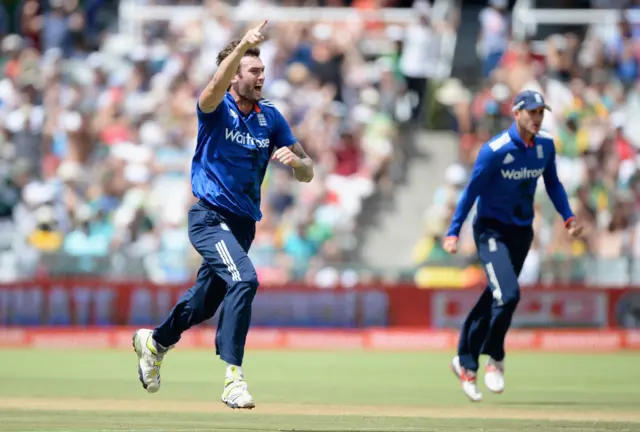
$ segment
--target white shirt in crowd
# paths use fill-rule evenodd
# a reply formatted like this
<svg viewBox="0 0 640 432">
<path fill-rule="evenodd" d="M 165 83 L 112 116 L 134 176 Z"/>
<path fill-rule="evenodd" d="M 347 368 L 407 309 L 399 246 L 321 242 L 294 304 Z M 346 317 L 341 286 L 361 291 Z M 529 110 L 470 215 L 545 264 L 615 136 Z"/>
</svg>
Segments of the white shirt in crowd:
<svg viewBox="0 0 640 432">
<path fill-rule="evenodd" d="M 507 48 L 509 37 L 508 33 L 509 29 L 508 21 L 506 16 L 502 14 L 494 8 L 486 8 L 481 11 L 479 18 L 481 27 L 481 40 L 479 48 L 481 57 L 485 57 L 493 53 L 505 52 Z"/>
<path fill-rule="evenodd" d="M 440 52 L 439 47 L 439 37 L 435 30 L 429 25 L 424 25 L 420 23 L 416 23 L 409 26 L 405 31 L 404 46 L 400 61 L 400 68 L 403 75 L 414 78 L 430 78 L 436 76 L 439 63 Z"/>
</svg>

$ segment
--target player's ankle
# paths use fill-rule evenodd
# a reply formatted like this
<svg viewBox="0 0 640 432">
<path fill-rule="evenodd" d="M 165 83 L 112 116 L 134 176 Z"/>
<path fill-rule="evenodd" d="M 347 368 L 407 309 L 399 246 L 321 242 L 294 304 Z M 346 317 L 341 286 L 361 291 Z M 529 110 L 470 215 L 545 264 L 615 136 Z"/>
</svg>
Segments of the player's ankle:
<svg viewBox="0 0 640 432">
<path fill-rule="evenodd" d="M 170 348 L 166 347 L 160 343 L 155 339 L 153 335 L 152 335 L 148 338 L 147 342 L 147 346 L 151 349 L 154 350 L 159 354 L 165 354 L 169 349 Z"/>
<path fill-rule="evenodd" d="M 227 363 L 226 376 L 227 379 L 242 379 L 243 377 L 243 373 L 242 368 L 243 367 L 234 365 Z"/>
</svg>

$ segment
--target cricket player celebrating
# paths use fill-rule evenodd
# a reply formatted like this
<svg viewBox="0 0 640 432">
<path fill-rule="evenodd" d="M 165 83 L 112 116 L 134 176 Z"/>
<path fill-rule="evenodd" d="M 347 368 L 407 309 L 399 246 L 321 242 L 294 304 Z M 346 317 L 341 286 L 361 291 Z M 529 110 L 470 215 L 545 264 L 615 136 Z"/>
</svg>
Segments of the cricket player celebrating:
<svg viewBox="0 0 640 432">
<path fill-rule="evenodd" d="M 461 330 L 457 355 L 452 362 L 452 369 L 461 380 L 463 390 L 472 401 L 479 401 L 483 398 L 476 385 L 479 356 L 484 353 L 489 356 L 485 371 L 485 384 L 491 392 L 500 393 L 504 390 L 504 341 L 520 296 L 518 278 L 533 239 L 534 197 L 539 177 L 543 177 L 546 190 L 556 209 L 563 218 L 569 234 L 575 237 L 580 235 L 582 228 L 575 219 L 569 204 L 566 192 L 558 177 L 555 162 L 555 147 L 552 137 L 540 131 L 545 110 L 549 109 L 540 93 L 532 91 L 524 91 L 516 96 L 513 108 L 515 121 L 509 129 L 499 134 L 482 147 L 476 160 L 470 181 L 460 199 L 444 243 L 445 250 L 452 254 L 456 254 L 459 231 L 473 205 L 478 197 L 477 212 L 473 227 L 474 237 L 479 257 L 485 268 L 489 284 L 466 319 Z"/>
<path fill-rule="evenodd" d="M 302 182 L 310 182 L 314 175 L 312 162 L 295 138 L 281 113 L 270 103 L 262 98 L 264 68 L 258 47 L 264 40 L 262 32 L 268 21 L 264 21 L 241 39 L 232 42 L 217 55 L 218 71 L 200 95 L 197 105 L 198 128 L 197 145 L 191 167 L 192 192 L 200 200 L 189 210 L 188 225 L 190 242 L 203 258 L 195 283 L 180 299 L 164 322 L 153 330 L 140 329 L 133 335 L 133 344 L 139 360 L 138 371 L 140 381 L 147 392 L 154 393 L 160 389 L 160 369 L 164 355 L 180 340 L 182 332 L 212 317 L 222 302 L 222 308 L 215 338 L 216 352 L 227 365 L 225 384 L 221 400 L 229 407 L 248 409 L 255 407 L 242 371 L 245 343 L 251 320 L 251 306 L 259 284 L 255 269 L 247 254 L 255 235 L 256 223 L 263 216 L 260 209 L 261 187 L 270 157 L 292 168 L 295 178 Z"/>
</svg>

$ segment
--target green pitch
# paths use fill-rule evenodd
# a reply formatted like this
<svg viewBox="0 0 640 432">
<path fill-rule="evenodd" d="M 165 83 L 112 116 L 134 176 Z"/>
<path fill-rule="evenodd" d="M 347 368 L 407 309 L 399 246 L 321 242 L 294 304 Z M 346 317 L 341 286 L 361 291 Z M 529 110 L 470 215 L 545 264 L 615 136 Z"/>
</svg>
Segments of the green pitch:
<svg viewBox="0 0 640 432">
<path fill-rule="evenodd" d="M 635 375 L 640 361 L 639 354 L 585 355 L 561 355 L 522 353 L 510 355 L 507 364 L 507 388 L 503 395 L 492 395 L 482 386 L 485 401 L 474 405 L 467 400 L 448 367 L 450 355 L 441 353 L 394 353 L 358 351 L 296 352 L 253 351 L 248 353 L 244 370 L 258 407 L 250 412 L 231 411 L 219 401 L 225 366 L 210 352 L 177 350 L 166 357 L 163 368 L 162 391 L 149 396 L 138 383 L 135 353 L 126 351 L 34 350 L 0 350 L 0 431 L 67 431 L 100 432 L 123 431 L 387 431 L 392 432 L 415 431 L 559 431 L 640 431 L 640 386 Z"/>
</svg>

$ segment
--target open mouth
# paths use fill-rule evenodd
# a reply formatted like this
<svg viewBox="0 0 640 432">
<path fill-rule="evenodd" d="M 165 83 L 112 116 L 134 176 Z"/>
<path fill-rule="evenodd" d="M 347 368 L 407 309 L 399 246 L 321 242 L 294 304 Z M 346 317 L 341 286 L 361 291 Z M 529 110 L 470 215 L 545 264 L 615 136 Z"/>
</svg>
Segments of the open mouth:
<svg viewBox="0 0 640 432">
<path fill-rule="evenodd" d="M 262 91 L 262 85 L 257 85 L 253 88 L 257 91 Z"/>
</svg>

